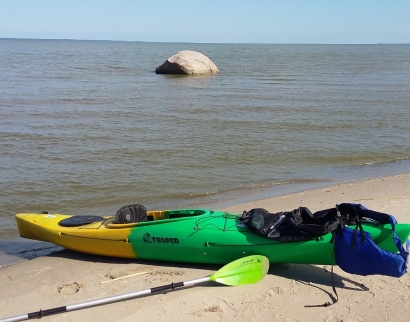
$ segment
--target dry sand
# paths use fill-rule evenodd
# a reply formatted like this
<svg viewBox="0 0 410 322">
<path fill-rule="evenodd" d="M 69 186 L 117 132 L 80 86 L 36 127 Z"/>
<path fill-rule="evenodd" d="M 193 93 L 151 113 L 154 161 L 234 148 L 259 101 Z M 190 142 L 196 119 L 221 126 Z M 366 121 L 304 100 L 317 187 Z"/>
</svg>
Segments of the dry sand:
<svg viewBox="0 0 410 322">
<path fill-rule="evenodd" d="M 321 304 L 333 300 L 330 266 L 285 264 L 271 265 L 268 275 L 258 284 L 236 287 L 229 287 L 214 283 L 203 284 L 102 306 L 45 317 L 45 321 L 261 321 L 410 321 L 410 277 L 409 272 L 399 279 L 382 276 L 362 277 L 348 274 L 335 267 L 335 282 L 339 296 L 339 302 L 329 307 L 305 308 L 304 305 Z M 47 256 L 0 268 L 0 319 L 11 316 L 145 289 L 161 285 L 203 277 L 217 271 L 221 266 L 144 262 L 98 257 L 64 250 Z M 360 203 L 371 209 L 392 214 L 401 222 L 410 222 L 410 173 L 388 177 L 348 183 L 229 207 L 225 210 L 236 212 L 262 207 L 274 212 L 306 206 L 312 211 L 333 207 L 336 203 L 345 202 Z M 148 272 L 147 274 L 116 280 L 111 279 L 140 272 Z"/>
</svg>

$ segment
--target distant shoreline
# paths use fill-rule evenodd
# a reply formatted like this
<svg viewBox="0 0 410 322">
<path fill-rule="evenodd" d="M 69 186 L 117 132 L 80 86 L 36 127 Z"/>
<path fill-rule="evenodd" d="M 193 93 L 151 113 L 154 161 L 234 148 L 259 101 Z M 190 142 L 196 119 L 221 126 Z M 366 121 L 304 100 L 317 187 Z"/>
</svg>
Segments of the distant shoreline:
<svg viewBox="0 0 410 322">
<path fill-rule="evenodd" d="M 42 41 L 84 41 L 107 42 L 116 42 L 149 43 L 153 43 L 188 44 L 225 44 L 236 45 L 234 44 L 243 45 L 321 45 L 319 46 L 328 45 L 410 45 L 410 43 L 284 43 L 280 42 L 276 43 L 272 43 L 268 42 L 264 43 L 257 42 L 253 43 L 243 42 L 245 43 L 231 42 L 180 42 L 152 41 L 130 40 L 122 40 L 100 39 L 86 39 L 64 38 L 13 38 L 3 37 L 5 38 L 0 38 L 0 40 L 19 40 Z"/>
</svg>

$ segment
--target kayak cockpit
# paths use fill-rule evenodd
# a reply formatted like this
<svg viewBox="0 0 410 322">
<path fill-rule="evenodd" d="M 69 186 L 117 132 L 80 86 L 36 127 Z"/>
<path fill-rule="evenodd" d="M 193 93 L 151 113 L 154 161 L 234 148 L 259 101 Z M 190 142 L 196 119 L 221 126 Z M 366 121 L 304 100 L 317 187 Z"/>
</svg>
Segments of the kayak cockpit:
<svg viewBox="0 0 410 322">
<path fill-rule="evenodd" d="M 213 211 L 206 209 L 186 209 L 166 210 L 146 211 L 145 207 L 141 205 L 127 205 L 118 210 L 115 217 L 87 216 L 71 216 L 58 222 L 58 225 L 64 227 L 76 227 L 83 226 L 95 223 L 101 223 L 107 228 L 129 228 L 154 224 L 164 223 L 178 219 L 187 219 L 192 217 L 211 214 Z"/>
<path fill-rule="evenodd" d="M 106 221 L 106 228 L 129 228 L 139 226 L 154 225 L 163 223 L 167 223 L 171 221 L 185 220 L 193 217 L 205 215 L 210 215 L 214 213 L 214 211 L 206 209 L 177 209 L 175 210 L 165 210 L 147 211 L 146 216 L 146 220 L 142 221 L 126 223 L 118 223 L 117 219 L 113 217 L 112 220 Z"/>
</svg>

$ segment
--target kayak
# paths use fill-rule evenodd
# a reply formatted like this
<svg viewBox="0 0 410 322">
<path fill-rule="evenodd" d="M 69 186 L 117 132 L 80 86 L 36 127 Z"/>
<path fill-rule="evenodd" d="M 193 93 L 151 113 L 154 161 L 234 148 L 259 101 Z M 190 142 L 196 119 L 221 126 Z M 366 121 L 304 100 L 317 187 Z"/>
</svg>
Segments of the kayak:
<svg viewBox="0 0 410 322">
<path fill-rule="evenodd" d="M 244 224 L 239 214 L 205 209 L 178 209 L 174 210 L 147 211 L 147 221 L 128 223 L 116 223 L 115 216 L 73 216 L 61 214 L 48 214 L 22 213 L 15 215 L 21 237 L 49 242 L 68 249 L 89 254 L 146 260 L 220 264 L 225 264 L 245 256 L 256 255 L 265 255 L 271 263 L 289 263 L 334 265 L 332 234 L 330 233 L 313 240 L 294 242 L 280 242 L 263 237 L 248 229 Z M 396 252 L 397 248 L 393 240 L 391 226 L 387 224 L 362 223 L 364 230 L 370 233 L 374 242 L 387 251 Z M 396 233 L 400 239 L 404 243 L 410 235 L 410 224 L 396 224 Z"/>
</svg>

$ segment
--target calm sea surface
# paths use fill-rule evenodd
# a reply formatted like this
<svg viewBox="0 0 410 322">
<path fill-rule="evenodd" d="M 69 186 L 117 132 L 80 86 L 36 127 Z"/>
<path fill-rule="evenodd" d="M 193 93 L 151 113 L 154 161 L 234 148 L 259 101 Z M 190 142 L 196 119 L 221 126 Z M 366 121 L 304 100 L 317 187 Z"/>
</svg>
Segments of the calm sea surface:
<svg viewBox="0 0 410 322">
<path fill-rule="evenodd" d="M 217 208 L 224 203 L 281 194 L 292 190 L 356 179 L 410 171 L 410 45 L 281 45 L 158 43 L 52 40 L 16 40 L 0 39 L 0 219 L 0 240 L 18 235 L 14 215 L 19 212 L 36 212 L 45 211 L 75 214 L 112 215 L 124 204 L 140 203 L 149 208 L 180 208 L 213 205 Z M 199 51 L 209 57 L 221 70 L 217 76 L 197 77 L 155 75 L 155 68 L 178 51 L 187 49 Z"/>
</svg>

